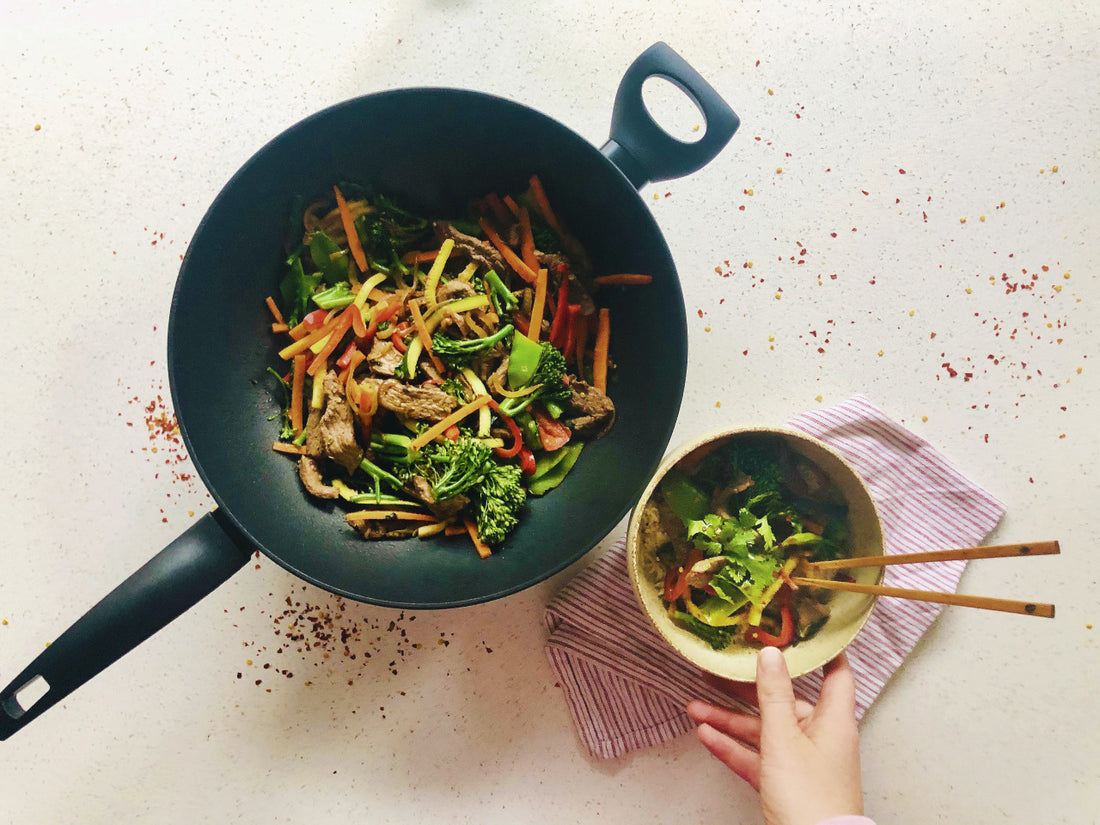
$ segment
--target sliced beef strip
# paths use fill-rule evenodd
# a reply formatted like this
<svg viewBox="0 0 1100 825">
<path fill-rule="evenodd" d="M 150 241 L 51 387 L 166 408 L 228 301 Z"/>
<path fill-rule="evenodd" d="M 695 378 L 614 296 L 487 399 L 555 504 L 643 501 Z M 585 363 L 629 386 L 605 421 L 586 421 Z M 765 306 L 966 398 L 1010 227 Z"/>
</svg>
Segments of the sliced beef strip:
<svg viewBox="0 0 1100 825">
<path fill-rule="evenodd" d="M 405 486 L 405 490 L 412 496 L 423 502 L 440 520 L 448 520 L 452 518 L 468 506 L 470 502 L 469 498 L 463 495 L 458 495 L 441 502 L 435 498 L 431 484 L 427 479 L 421 476 L 413 476 Z"/>
<path fill-rule="evenodd" d="M 506 266 L 503 258 L 492 244 L 461 232 L 445 221 L 437 221 L 435 225 L 437 237 L 441 241 L 450 238 L 454 243 L 455 249 L 464 254 L 472 261 L 485 268 L 495 270 L 499 273 L 505 271 Z"/>
<path fill-rule="evenodd" d="M 320 430 L 323 453 L 351 473 L 358 467 L 363 453 L 355 438 L 355 419 L 347 400 L 344 387 L 335 371 L 329 371 L 324 378 L 325 408 L 320 421 Z"/>
<path fill-rule="evenodd" d="M 457 408 L 458 403 L 454 397 L 442 390 L 432 387 L 419 387 L 406 385 L 395 379 L 386 379 L 381 385 L 379 392 L 379 405 L 405 418 L 430 421 L 440 421 Z"/>
<path fill-rule="evenodd" d="M 366 363 L 371 372 L 377 375 L 389 377 L 394 376 L 396 368 L 405 356 L 389 340 L 376 338 L 373 342 L 370 350 L 367 355 Z"/>
<path fill-rule="evenodd" d="M 336 499 L 339 495 L 337 489 L 324 484 L 319 465 L 316 459 L 307 455 L 299 457 L 298 467 L 299 475 L 307 491 L 315 497 L 323 499 Z"/>
<path fill-rule="evenodd" d="M 475 296 L 477 293 L 473 286 L 466 282 L 457 279 L 453 279 L 437 288 L 437 302 L 441 302 L 460 298 Z"/>
<path fill-rule="evenodd" d="M 585 439 L 599 438 L 607 434 L 613 426 L 615 418 L 615 407 L 610 398 L 600 390 L 578 379 L 573 379 L 570 384 L 571 396 L 565 405 L 566 412 L 562 422 L 573 431 L 575 435 Z"/>
<path fill-rule="evenodd" d="M 356 523 L 348 522 L 362 534 L 365 539 L 373 540 L 406 538 L 416 535 L 417 531 L 424 522 L 412 522 L 393 519 L 374 519 Z"/>
<path fill-rule="evenodd" d="M 305 427 L 306 437 L 304 448 L 304 454 L 313 458 L 321 458 L 324 454 L 323 443 L 321 434 L 320 425 L 322 414 L 322 410 L 313 408 L 310 406 Z"/>
</svg>

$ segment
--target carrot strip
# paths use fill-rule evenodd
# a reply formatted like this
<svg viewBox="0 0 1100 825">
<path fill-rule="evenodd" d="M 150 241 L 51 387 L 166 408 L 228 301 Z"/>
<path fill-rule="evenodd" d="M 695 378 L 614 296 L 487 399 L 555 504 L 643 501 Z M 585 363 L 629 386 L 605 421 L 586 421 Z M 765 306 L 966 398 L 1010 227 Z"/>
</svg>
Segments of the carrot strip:
<svg viewBox="0 0 1100 825">
<path fill-rule="evenodd" d="M 489 557 L 492 553 L 490 547 L 481 540 L 478 534 L 475 522 L 471 517 L 464 515 L 463 520 L 468 534 L 479 556 L 483 559 Z"/>
<path fill-rule="evenodd" d="M 541 334 L 542 318 L 545 310 L 548 274 L 546 269 L 539 269 L 537 277 L 528 334 L 531 341 L 538 342 Z"/>
<path fill-rule="evenodd" d="M 468 534 L 465 525 L 449 524 L 444 528 L 444 536 L 452 536 L 464 534 Z"/>
<path fill-rule="evenodd" d="M 501 238 L 488 221 L 482 218 L 479 224 L 489 240 L 505 259 L 508 264 L 525 280 L 533 284 L 537 280 L 537 275 Z"/>
<path fill-rule="evenodd" d="M 438 520 L 434 514 L 409 511 L 387 510 L 361 510 L 347 513 L 345 517 L 348 523 L 354 524 L 374 520 L 390 520 L 434 522 Z"/>
<path fill-rule="evenodd" d="M 273 450 L 282 453 L 296 455 L 303 455 L 305 450 L 304 446 L 297 445 L 292 443 L 277 441 L 273 443 Z"/>
<path fill-rule="evenodd" d="M 652 275 L 622 273 L 595 277 L 593 280 L 595 284 L 602 286 L 615 285 L 642 285 L 652 283 Z"/>
<path fill-rule="evenodd" d="M 564 231 L 550 205 L 540 179 L 537 175 L 533 175 L 530 179 L 530 190 L 536 206 L 549 225 L 560 235 L 564 235 Z"/>
<path fill-rule="evenodd" d="M 504 203 L 508 208 L 514 217 L 520 217 L 521 212 L 521 208 L 511 195 L 506 195 L 503 199 Z"/>
<path fill-rule="evenodd" d="M 425 445 L 443 433 L 447 428 L 488 404 L 491 399 L 490 395 L 479 395 L 473 400 L 460 408 L 412 439 L 409 446 L 413 450 L 418 450 Z"/>
<path fill-rule="evenodd" d="M 303 417 L 304 383 L 307 355 L 299 354 L 293 358 L 293 370 L 290 411 L 291 426 L 296 436 L 303 430 Z"/>
<path fill-rule="evenodd" d="M 357 266 L 361 272 L 366 272 L 368 265 L 366 256 L 362 246 L 351 214 L 347 204 L 338 187 L 334 186 L 334 192 L 341 220 L 348 242 L 349 248 Z"/>
<path fill-rule="evenodd" d="M 278 334 L 291 331 L 287 324 L 283 323 L 272 323 L 271 330 L 273 334 Z"/>
<path fill-rule="evenodd" d="M 326 365 L 329 357 L 339 344 L 352 324 L 353 314 L 349 312 L 343 312 L 337 319 L 328 341 L 310 364 L 307 370 L 309 375 L 316 376 Z"/>
<path fill-rule="evenodd" d="M 440 359 L 431 352 L 431 335 L 426 326 L 423 316 L 415 302 L 410 302 L 408 305 L 410 315 L 413 321 L 414 327 L 423 350 L 432 360 L 437 370 L 441 373 L 445 371 L 445 366 Z"/>
<path fill-rule="evenodd" d="M 285 320 L 272 297 L 268 296 L 265 301 L 274 319 L 277 324 L 285 324 Z"/>
<path fill-rule="evenodd" d="M 519 216 L 520 220 L 521 238 L 521 254 L 522 258 L 529 268 L 534 271 L 538 271 L 539 265 L 536 256 L 536 251 L 529 213 L 526 208 L 520 208 Z"/>
<path fill-rule="evenodd" d="M 598 317 L 596 339 L 593 357 L 593 385 L 601 391 L 606 393 L 607 384 L 608 355 L 610 332 L 610 325 L 609 310 L 605 308 L 600 308 Z"/>
<path fill-rule="evenodd" d="M 423 263 L 435 260 L 439 253 L 439 250 L 431 251 L 413 251 L 405 253 L 401 259 L 403 263 L 408 264 Z"/>
<path fill-rule="evenodd" d="M 315 330 L 309 334 L 299 339 L 279 352 L 279 356 L 285 360 L 289 360 L 299 353 L 303 353 L 314 344 L 323 339 L 334 329 L 335 324 L 330 321 Z"/>
</svg>

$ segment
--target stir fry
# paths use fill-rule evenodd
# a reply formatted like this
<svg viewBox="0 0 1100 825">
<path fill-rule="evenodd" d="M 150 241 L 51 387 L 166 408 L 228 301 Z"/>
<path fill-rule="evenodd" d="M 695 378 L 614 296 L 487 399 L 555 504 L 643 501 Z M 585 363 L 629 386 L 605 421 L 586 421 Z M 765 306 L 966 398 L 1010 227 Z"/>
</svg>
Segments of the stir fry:
<svg viewBox="0 0 1100 825">
<path fill-rule="evenodd" d="M 276 450 L 297 457 L 299 477 L 310 496 L 364 506 L 346 513 L 346 521 L 368 539 L 466 533 L 483 558 L 517 527 L 528 495 L 542 496 L 561 483 L 576 463 L 585 444 L 610 432 L 616 415 L 608 394 L 610 314 L 592 298 L 602 284 L 646 284 L 647 275 L 594 276 L 586 252 L 553 213 L 537 175 L 519 197 L 489 195 L 473 203 L 462 220 L 431 219 L 412 213 L 385 196 L 348 183 L 333 188 L 334 200 L 311 204 L 300 212 L 277 299 L 268 297 L 275 334 L 286 337 L 279 355 L 283 368 L 272 371 L 283 387 L 285 402 Z"/>
<path fill-rule="evenodd" d="M 849 524 L 845 499 L 818 467 L 788 447 L 781 437 L 744 434 L 730 439 L 701 457 L 692 456 L 665 475 L 644 508 L 641 533 L 656 565 L 654 572 L 672 620 L 720 651 L 736 641 L 754 646 L 786 647 L 811 637 L 824 623 L 829 614 L 829 604 L 818 597 L 823 592 L 796 588 L 790 576 L 801 563 L 841 557 L 848 554 Z"/>
</svg>

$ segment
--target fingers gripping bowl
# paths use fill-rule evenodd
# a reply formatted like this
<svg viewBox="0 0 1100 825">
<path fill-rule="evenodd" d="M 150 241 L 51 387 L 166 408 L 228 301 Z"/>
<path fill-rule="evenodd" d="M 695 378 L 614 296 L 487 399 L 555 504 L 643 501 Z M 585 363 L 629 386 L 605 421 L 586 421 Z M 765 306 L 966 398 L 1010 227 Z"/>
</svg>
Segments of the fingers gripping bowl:
<svg viewBox="0 0 1100 825">
<path fill-rule="evenodd" d="M 766 643 L 782 647 L 792 676 L 803 675 L 826 663 L 849 645 L 866 622 L 875 602 L 870 595 L 792 589 L 786 581 L 794 567 L 827 557 L 881 555 L 884 541 L 875 505 L 862 479 L 841 455 L 819 440 L 789 428 L 743 427 L 712 432 L 684 444 L 668 455 L 649 483 L 631 516 L 627 536 L 628 570 L 639 604 L 659 634 L 681 655 L 704 670 L 734 681 L 755 682 L 756 651 Z M 882 568 L 852 570 L 856 581 L 880 583 Z M 782 467 L 770 482 L 763 477 Z"/>
</svg>

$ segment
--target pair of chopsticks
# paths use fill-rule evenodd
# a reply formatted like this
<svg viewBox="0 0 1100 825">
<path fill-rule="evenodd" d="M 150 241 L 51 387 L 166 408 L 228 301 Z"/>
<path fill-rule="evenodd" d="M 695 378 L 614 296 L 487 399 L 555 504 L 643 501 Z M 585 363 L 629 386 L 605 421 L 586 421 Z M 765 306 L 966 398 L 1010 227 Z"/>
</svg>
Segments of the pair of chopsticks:
<svg viewBox="0 0 1100 825">
<path fill-rule="evenodd" d="M 793 585 L 820 588 L 991 610 L 1051 618 L 1055 616 L 1055 606 L 1050 604 L 901 588 L 804 576 L 790 576 Z M 821 571 L 942 561 L 1034 556 L 1060 554 L 1060 548 L 1057 540 L 1025 544 L 1008 544 L 903 554 L 851 558 L 809 563 L 805 568 L 812 574 L 820 574 Z"/>
</svg>

